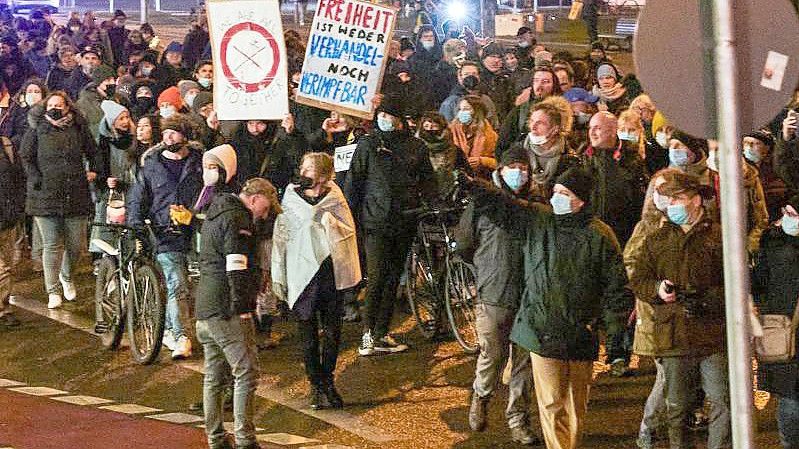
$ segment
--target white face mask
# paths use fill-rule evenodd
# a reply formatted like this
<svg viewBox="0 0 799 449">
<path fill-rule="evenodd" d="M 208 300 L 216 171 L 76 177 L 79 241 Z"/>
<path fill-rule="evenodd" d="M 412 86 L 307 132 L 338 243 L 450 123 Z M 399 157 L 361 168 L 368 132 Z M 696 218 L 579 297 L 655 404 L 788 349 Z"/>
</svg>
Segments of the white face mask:
<svg viewBox="0 0 799 449">
<path fill-rule="evenodd" d="M 666 133 L 662 131 L 658 131 L 655 138 L 657 143 L 663 148 L 668 148 L 668 140 L 667 135 Z"/>
<path fill-rule="evenodd" d="M 707 166 L 712 170 L 719 173 L 719 168 L 718 166 L 719 162 L 717 150 L 709 150 L 708 155 L 706 162 Z"/>
<path fill-rule="evenodd" d="M 167 118 L 175 114 L 176 112 L 175 108 L 172 106 L 166 106 L 160 108 L 160 114 L 163 118 Z"/>
<path fill-rule="evenodd" d="M 212 186 L 216 185 L 220 178 L 220 174 L 218 168 L 211 169 L 207 168 L 203 170 L 203 180 L 204 186 Z"/>
<path fill-rule="evenodd" d="M 24 96 L 24 100 L 27 105 L 31 106 L 37 103 L 42 100 L 42 95 L 37 93 L 26 93 Z"/>
<path fill-rule="evenodd" d="M 540 136 L 536 135 L 532 132 L 528 132 L 528 139 L 531 144 L 539 146 L 547 143 L 549 139 L 546 135 Z"/>
</svg>

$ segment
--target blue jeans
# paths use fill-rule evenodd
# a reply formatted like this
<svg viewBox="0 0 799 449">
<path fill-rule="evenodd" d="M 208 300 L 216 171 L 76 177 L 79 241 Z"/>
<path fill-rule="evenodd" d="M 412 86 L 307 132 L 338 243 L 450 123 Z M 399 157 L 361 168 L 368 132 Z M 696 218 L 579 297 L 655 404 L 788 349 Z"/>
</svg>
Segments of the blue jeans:
<svg viewBox="0 0 799 449">
<path fill-rule="evenodd" d="M 164 252 L 156 255 L 156 259 L 162 269 L 166 281 L 167 299 L 165 314 L 165 330 L 171 330 L 176 339 L 186 333 L 180 316 L 180 306 L 179 301 L 184 301 L 184 306 L 189 297 L 189 289 L 187 267 L 187 258 L 185 254 L 181 252 Z"/>
<path fill-rule="evenodd" d="M 654 363 L 656 367 L 656 375 L 654 384 L 645 404 L 639 432 L 638 447 L 645 449 L 650 449 L 654 447 L 653 438 L 655 431 L 663 426 L 664 422 L 666 407 L 664 398 L 665 388 L 665 375 L 660 358 L 654 358 Z"/>
<path fill-rule="evenodd" d="M 227 320 L 217 317 L 196 321 L 197 339 L 203 345 L 205 370 L 203 389 L 203 404 L 207 438 L 211 449 L 221 447 L 225 438 L 223 406 L 223 393 L 230 383 L 231 373 L 234 380 L 233 410 L 236 447 L 249 445 L 255 442 L 254 411 L 255 392 L 258 380 L 257 355 L 254 336 L 255 331 L 252 319 L 242 320 L 237 315 Z"/>
<path fill-rule="evenodd" d="M 55 216 L 34 216 L 34 222 L 41 235 L 42 247 L 42 259 L 44 271 L 45 288 L 48 294 L 62 294 L 59 275 L 66 281 L 71 281 L 73 268 L 80 256 L 81 248 L 85 246 L 85 237 L 87 218 L 80 216 L 71 217 Z"/>
<path fill-rule="evenodd" d="M 783 448 L 788 449 L 799 449 L 799 400 L 780 396 L 777 409 L 777 421 L 780 438 Z"/>
</svg>

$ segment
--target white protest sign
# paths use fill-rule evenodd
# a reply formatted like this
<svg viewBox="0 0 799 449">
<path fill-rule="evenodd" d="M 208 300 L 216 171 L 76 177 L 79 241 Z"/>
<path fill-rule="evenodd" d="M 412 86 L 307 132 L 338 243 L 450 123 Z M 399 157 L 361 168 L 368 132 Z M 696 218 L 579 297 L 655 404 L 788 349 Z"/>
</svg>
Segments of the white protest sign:
<svg viewBox="0 0 799 449">
<path fill-rule="evenodd" d="M 288 114 L 287 59 L 278 0 L 208 0 L 207 11 L 213 59 L 215 64 L 214 77 L 214 107 L 220 120 L 282 119 Z"/>
<path fill-rule="evenodd" d="M 372 99 L 379 91 L 386 62 L 386 54 L 393 30 L 396 16 L 396 9 L 364 1 L 354 0 L 319 0 L 308 41 L 301 79 L 297 95 L 297 102 L 368 119 L 373 117 Z"/>
<path fill-rule="evenodd" d="M 334 169 L 336 173 L 349 170 L 351 163 L 357 144 L 352 144 L 348 145 L 335 148 L 334 161 Z"/>
</svg>

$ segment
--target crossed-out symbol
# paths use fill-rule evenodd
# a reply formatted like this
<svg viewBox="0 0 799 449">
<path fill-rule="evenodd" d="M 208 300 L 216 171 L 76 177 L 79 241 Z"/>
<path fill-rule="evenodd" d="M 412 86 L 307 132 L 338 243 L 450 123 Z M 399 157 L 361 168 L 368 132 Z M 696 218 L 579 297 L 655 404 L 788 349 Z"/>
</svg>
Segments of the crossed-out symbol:
<svg viewBox="0 0 799 449">
<path fill-rule="evenodd" d="M 223 37 L 220 50 L 222 72 L 231 85 L 246 92 L 256 92 L 265 88 L 274 80 L 277 70 L 280 65 L 280 53 L 278 44 L 270 32 L 262 26 L 252 22 L 244 22 L 235 25 L 226 31 Z M 241 32 L 255 32 L 261 37 L 254 37 L 248 42 L 255 47 L 255 51 L 240 48 L 233 44 L 234 37 Z M 263 78 L 255 82 L 249 82 L 236 75 L 247 64 L 253 64 L 258 72 L 266 74 Z M 271 49 L 272 58 L 270 67 L 263 61 L 259 62 L 255 57 L 268 48 Z M 231 49 L 244 58 L 235 67 L 231 69 L 230 51 Z M 262 40 L 266 43 L 261 44 Z"/>
</svg>

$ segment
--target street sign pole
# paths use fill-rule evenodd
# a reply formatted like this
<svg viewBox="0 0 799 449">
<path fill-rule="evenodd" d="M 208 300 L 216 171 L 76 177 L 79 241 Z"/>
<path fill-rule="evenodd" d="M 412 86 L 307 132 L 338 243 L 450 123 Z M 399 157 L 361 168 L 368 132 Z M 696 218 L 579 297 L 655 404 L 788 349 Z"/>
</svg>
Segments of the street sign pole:
<svg viewBox="0 0 799 449">
<path fill-rule="evenodd" d="M 738 149 L 740 137 L 739 106 L 738 86 L 735 77 L 738 72 L 735 47 L 733 13 L 735 0 L 713 0 L 711 13 L 714 32 L 714 54 L 716 112 L 715 116 L 719 141 L 722 236 L 723 244 L 728 356 L 729 360 L 730 397 L 733 447 L 737 449 L 754 449 L 752 421 L 752 375 L 748 297 L 749 293 L 749 273 L 746 243 L 746 206 L 744 200 L 741 157 Z M 707 8 L 701 8 L 703 15 L 708 13 Z"/>
<path fill-rule="evenodd" d="M 109 12 L 113 14 L 115 10 L 115 0 L 109 0 Z"/>
<path fill-rule="evenodd" d="M 148 22 L 148 0 L 140 0 L 140 24 L 143 24 Z"/>
</svg>

